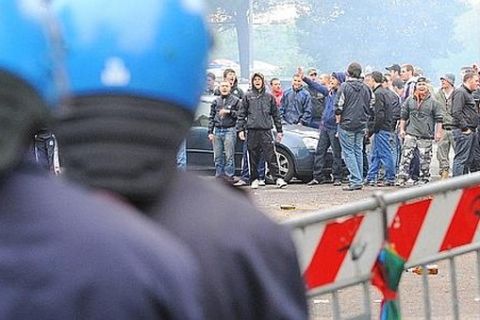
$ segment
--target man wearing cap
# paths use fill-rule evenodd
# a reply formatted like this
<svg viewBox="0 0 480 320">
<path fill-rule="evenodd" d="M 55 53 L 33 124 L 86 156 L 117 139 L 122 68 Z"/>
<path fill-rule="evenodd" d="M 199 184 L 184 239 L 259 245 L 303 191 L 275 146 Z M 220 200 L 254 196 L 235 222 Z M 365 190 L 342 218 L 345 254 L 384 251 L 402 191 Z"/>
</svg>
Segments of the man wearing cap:
<svg viewBox="0 0 480 320">
<path fill-rule="evenodd" d="M 400 131 L 400 135 L 404 140 L 403 148 L 397 183 L 398 186 L 405 186 L 409 175 L 410 165 L 414 155 L 415 148 L 419 149 L 420 171 L 419 177 L 421 183 L 425 183 L 429 182 L 430 176 L 430 167 L 432 148 L 432 139 L 439 141 L 442 135 L 442 131 L 443 114 L 441 106 L 436 100 L 432 98 L 427 85 L 427 79 L 424 77 L 419 77 L 416 84 L 414 92 L 404 103 L 401 110 Z"/>
<path fill-rule="evenodd" d="M 314 162 L 313 179 L 306 185 L 316 185 L 324 183 L 332 183 L 331 176 L 325 177 L 323 173 L 326 162 L 326 157 L 329 147 L 331 147 L 333 155 L 332 172 L 334 180 L 333 181 L 334 186 L 341 186 L 342 172 L 342 168 L 341 149 L 337 133 L 337 125 L 335 115 L 335 109 L 334 105 L 337 92 L 340 86 L 345 80 L 345 74 L 342 72 L 334 72 L 330 77 L 330 82 L 329 86 L 330 90 L 324 85 L 314 82 L 306 77 L 302 77 L 304 82 L 315 90 L 327 94 L 325 106 L 321 119 L 319 130 L 320 132 L 319 141 L 315 153 Z"/>
<path fill-rule="evenodd" d="M 395 165 L 391 148 L 392 132 L 392 120 L 393 120 L 391 100 L 386 89 L 382 87 L 383 80 L 383 76 L 379 71 L 375 71 L 365 77 L 365 82 L 372 90 L 375 97 L 375 102 L 373 106 L 373 116 L 369 123 L 369 134 L 374 134 L 371 153 L 371 164 L 366 179 L 366 184 L 372 186 L 376 186 L 381 163 L 385 169 L 385 180 L 383 183 L 384 186 L 393 186 L 395 183 Z"/>
<path fill-rule="evenodd" d="M 391 81 L 392 81 L 396 79 L 400 79 L 400 75 L 401 69 L 400 65 L 396 64 L 394 64 L 384 69 L 388 70 L 391 77 Z"/>
<path fill-rule="evenodd" d="M 450 167 L 449 153 L 454 144 L 454 141 L 452 131 L 453 127 L 452 108 L 452 101 L 455 81 L 455 77 L 452 73 L 448 73 L 440 78 L 441 82 L 441 87 L 434 97 L 441 105 L 444 115 L 443 124 L 444 134 L 438 143 L 437 154 L 437 158 L 439 162 L 439 173 L 442 179 L 447 179 L 449 175 Z"/>
<path fill-rule="evenodd" d="M 473 146 L 478 142 L 475 132 L 478 125 L 478 114 L 474 98 L 472 94 L 479 87 L 479 74 L 472 72 L 466 72 L 463 78 L 463 84 L 453 92 L 452 115 L 454 128 L 452 132 L 454 139 L 454 145 L 455 155 L 452 168 L 453 176 L 459 176 L 464 174 L 470 172 L 469 159 L 471 159 L 474 150 Z"/>
</svg>

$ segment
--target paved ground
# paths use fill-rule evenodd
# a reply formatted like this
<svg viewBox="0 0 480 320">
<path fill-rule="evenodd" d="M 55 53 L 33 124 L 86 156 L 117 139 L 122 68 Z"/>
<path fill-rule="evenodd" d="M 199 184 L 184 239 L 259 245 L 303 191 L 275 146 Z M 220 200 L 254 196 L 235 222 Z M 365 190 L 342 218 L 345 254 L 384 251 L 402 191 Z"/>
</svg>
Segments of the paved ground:
<svg viewBox="0 0 480 320">
<path fill-rule="evenodd" d="M 292 217 L 316 211 L 369 197 L 375 191 L 394 192 L 398 187 L 380 188 L 366 187 L 362 191 L 348 192 L 342 191 L 340 187 L 335 187 L 331 185 L 308 186 L 300 182 L 293 182 L 285 189 L 280 190 L 271 185 L 255 190 L 244 188 L 252 199 L 264 212 L 275 220 L 280 222 Z M 480 319 L 480 273 L 476 254 L 468 254 L 455 259 L 457 271 L 458 298 L 460 311 L 460 320 Z M 453 319 L 449 261 L 443 261 L 438 264 L 438 274 L 428 276 L 430 289 L 430 298 L 432 310 L 431 319 Z M 405 272 L 400 283 L 400 296 L 402 315 L 402 319 L 425 319 L 423 296 L 422 276 L 412 273 Z M 361 317 L 354 318 L 362 314 L 363 296 L 361 288 L 352 288 L 340 291 L 339 295 L 342 319 L 365 319 Z M 310 299 L 311 319 L 333 319 L 332 310 L 332 295 L 326 295 Z M 373 287 L 370 291 L 370 308 L 374 319 L 379 319 L 378 313 L 380 308 L 380 295 Z M 432 160 L 431 170 L 434 179 L 438 179 L 438 163 L 434 156 Z"/>
<path fill-rule="evenodd" d="M 383 188 L 368 187 L 361 191 L 351 192 L 342 191 L 340 187 L 334 187 L 330 185 L 323 185 L 310 187 L 300 183 L 290 183 L 286 189 L 277 189 L 272 184 L 256 190 L 246 189 L 253 201 L 275 220 L 283 221 L 291 217 L 326 208 L 369 197 L 376 190 L 391 192 L 397 190 L 397 187 Z M 458 287 L 461 319 L 480 319 L 480 302 L 478 270 L 476 264 L 476 257 L 473 253 L 456 259 L 456 263 L 458 275 L 457 283 Z M 450 272 L 448 261 L 438 263 L 439 274 L 429 276 L 430 293 L 432 309 L 432 319 L 452 319 Z M 416 274 L 404 272 L 400 286 L 402 315 L 402 319 L 425 319 L 423 305 L 422 277 Z M 342 312 L 347 320 L 362 313 L 363 297 L 360 287 L 340 291 L 340 300 Z M 333 319 L 332 310 L 332 295 L 325 295 L 310 300 L 312 319 Z M 378 318 L 378 313 L 380 306 L 380 297 L 376 290 L 372 288 L 370 303 L 374 319 Z M 288 210 L 280 209 L 284 206 L 288 206 Z"/>
</svg>

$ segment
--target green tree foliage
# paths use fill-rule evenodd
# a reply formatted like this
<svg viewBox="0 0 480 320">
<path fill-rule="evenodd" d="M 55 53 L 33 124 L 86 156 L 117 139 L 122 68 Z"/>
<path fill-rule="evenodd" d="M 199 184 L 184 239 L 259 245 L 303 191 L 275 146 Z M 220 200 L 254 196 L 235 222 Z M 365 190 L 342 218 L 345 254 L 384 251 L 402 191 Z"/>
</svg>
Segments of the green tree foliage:
<svg viewBox="0 0 480 320">
<path fill-rule="evenodd" d="M 332 70 L 344 70 L 347 64 L 352 61 L 357 61 L 365 65 L 369 65 L 380 70 L 393 63 L 410 63 L 420 66 L 426 70 L 430 69 L 432 59 L 446 57 L 449 53 L 458 51 L 462 49 L 456 41 L 453 33 L 455 18 L 467 9 L 465 2 L 460 0 L 445 1 L 441 0 L 361 0 L 357 1 L 343 0 L 309 0 L 307 5 L 303 6 L 297 21 L 301 50 L 311 56 L 320 68 Z"/>
<path fill-rule="evenodd" d="M 210 10 L 210 21 L 218 33 L 231 28 L 235 29 L 237 37 L 237 41 L 241 71 L 241 78 L 248 78 L 250 55 L 250 44 L 249 24 L 251 20 L 250 17 L 250 0 L 208 0 L 207 3 Z M 253 8 L 253 12 L 258 13 L 267 11 L 273 6 L 287 2 L 291 2 L 291 0 L 252 0 L 251 3 Z"/>
</svg>

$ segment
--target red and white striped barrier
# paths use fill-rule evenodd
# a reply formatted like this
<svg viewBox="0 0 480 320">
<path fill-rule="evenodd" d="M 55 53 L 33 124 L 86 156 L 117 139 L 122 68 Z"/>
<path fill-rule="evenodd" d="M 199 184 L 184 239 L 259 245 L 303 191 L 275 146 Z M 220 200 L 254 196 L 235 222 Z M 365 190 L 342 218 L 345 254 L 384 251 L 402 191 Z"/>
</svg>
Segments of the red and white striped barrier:
<svg viewBox="0 0 480 320">
<path fill-rule="evenodd" d="M 408 262 L 420 261 L 426 257 L 437 255 L 454 248 L 480 242 L 480 174 L 469 177 L 463 177 L 440 183 L 398 191 L 397 193 L 383 195 L 380 203 L 378 197 L 324 212 L 323 217 L 321 212 L 309 217 L 297 219 L 289 224 L 293 227 L 292 235 L 297 248 L 300 263 L 307 289 L 320 289 L 357 283 L 364 279 L 370 279 L 371 272 L 386 236 L 399 255 Z M 465 185 L 464 189 L 458 189 Z M 383 232 L 386 226 L 387 232 Z"/>
</svg>

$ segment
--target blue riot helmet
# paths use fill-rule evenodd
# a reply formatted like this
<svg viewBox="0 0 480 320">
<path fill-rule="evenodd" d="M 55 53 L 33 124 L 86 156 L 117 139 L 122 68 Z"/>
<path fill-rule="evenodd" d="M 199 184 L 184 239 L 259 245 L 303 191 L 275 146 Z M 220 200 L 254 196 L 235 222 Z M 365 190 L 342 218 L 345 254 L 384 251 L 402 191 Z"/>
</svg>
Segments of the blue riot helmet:
<svg viewBox="0 0 480 320">
<path fill-rule="evenodd" d="M 22 158 L 35 132 L 46 124 L 48 120 L 47 105 L 54 102 L 54 92 L 52 51 L 50 45 L 48 12 L 45 3 L 40 0 L 6 0 L 0 2 L 0 141 L 0 173 L 10 168 Z"/>
<path fill-rule="evenodd" d="M 174 172 L 176 152 L 191 125 L 204 85 L 204 80 L 211 40 L 203 12 L 202 0 L 90 0 L 54 0 L 52 7 L 63 35 L 65 67 L 70 93 L 64 101 L 65 108 L 55 131 L 61 147 L 64 171 L 68 177 L 81 183 L 113 191 L 126 197 L 133 203 L 143 203 L 156 198 L 168 184 L 170 178 Z"/>
<path fill-rule="evenodd" d="M 52 3 L 63 28 L 66 50 L 66 69 L 69 76 L 69 85 L 72 96 L 85 96 L 97 94 L 121 94 L 138 96 L 172 102 L 185 109 L 194 111 L 198 104 L 198 99 L 203 89 L 209 48 L 212 43 L 203 14 L 203 2 L 199 0 L 144 0 L 140 1 L 122 0 L 111 1 L 107 0 L 59 0 Z"/>
</svg>

